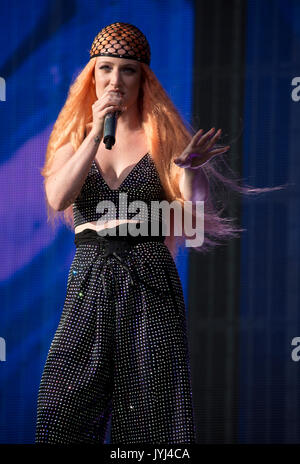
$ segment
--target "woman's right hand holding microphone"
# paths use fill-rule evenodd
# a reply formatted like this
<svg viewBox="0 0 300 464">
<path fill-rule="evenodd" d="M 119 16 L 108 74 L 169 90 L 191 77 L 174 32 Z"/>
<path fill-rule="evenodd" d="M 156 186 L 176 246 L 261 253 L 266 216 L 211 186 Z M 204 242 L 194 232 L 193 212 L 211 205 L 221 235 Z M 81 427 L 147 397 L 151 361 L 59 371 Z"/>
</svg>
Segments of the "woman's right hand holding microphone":
<svg viewBox="0 0 300 464">
<path fill-rule="evenodd" d="M 94 136 L 98 136 L 101 140 L 103 136 L 105 116 L 109 113 L 119 111 L 123 111 L 127 108 L 123 104 L 123 95 L 117 92 L 111 90 L 109 91 L 105 91 L 98 100 L 96 100 L 92 106 L 93 118 L 92 127 L 91 131 Z"/>
</svg>

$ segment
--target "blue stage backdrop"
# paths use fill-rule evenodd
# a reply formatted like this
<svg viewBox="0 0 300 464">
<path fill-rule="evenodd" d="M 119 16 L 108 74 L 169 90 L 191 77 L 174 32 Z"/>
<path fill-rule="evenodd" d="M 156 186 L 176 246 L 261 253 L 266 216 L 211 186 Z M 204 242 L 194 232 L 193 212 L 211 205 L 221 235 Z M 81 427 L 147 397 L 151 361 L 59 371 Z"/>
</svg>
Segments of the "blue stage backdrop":
<svg viewBox="0 0 300 464">
<path fill-rule="evenodd" d="M 133 1 L 57 0 L 24 2 L 17 0 L 1 5 L 0 26 L 1 51 L 0 60 L 0 110 L 1 126 L 0 153 L 1 225 L 0 229 L 1 263 L 0 358 L 0 443 L 34 443 L 38 388 L 49 347 L 59 321 L 65 297 L 68 271 L 75 252 L 74 233 L 60 222 L 54 231 L 47 221 L 41 169 L 44 163 L 47 142 L 54 122 L 65 101 L 70 84 L 88 61 L 90 45 L 102 27 L 116 21 L 128 22 L 136 25 L 147 35 L 152 51 L 151 67 L 186 120 L 191 120 L 192 101 L 195 20 L 194 15 L 195 2 L 191 0 L 157 0 Z M 292 80 L 299 75 L 300 0 L 244 0 L 247 4 L 245 88 L 243 145 L 243 178 L 253 185 L 260 186 L 289 182 L 293 185 L 283 193 L 269 194 L 253 201 L 243 200 L 242 225 L 248 230 L 241 238 L 241 272 L 240 290 L 238 438 L 239 443 L 300 443 L 300 352 L 299 285 L 300 281 L 299 206 L 300 159 L 298 141 L 300 130 L 300 91 L 293 94 Z M 176 260 L 187 302 L 188 250 L 183 250 Z M 236 411 L 225 411 L 229 420 Z M 230 7 L 240 3 L 228 0 Z M 207 43 L 206 54 L 213 44 Z M 202 353 L 209 358 L 212 353 Z"/>
<path fill-rule="evenodd" d="M 299 236 L 300 226 L 299 203 L 300 155 L 298 142 L 300 130 L 300 101 L 294 99 L 295 92 L 300 98 L 300 93 L 292 83 L 293 79 L 298 76 L 298 87 L 300 82 L 300 4 L 299 0 L 249 0 L 247 15 L 244 120 L 243 176 L 256 186 L 275 185 L 287 182 L 291 184 L 285 191 L 269 194 L 255 201 L 243 201 L 243 224 L 249 231 L 242 236 L 240 306 L 240 340 L 239 367 L 240 371 L 239 422 L 239 442 L 244 443 L 300 443 L 300 371 L 298 341 L 294 339 L 300 336 L 299 311 L 300 255 Z"/>
<path fill-rule="evenodd" d="M 150 43 L 152 55 L 151 67 L 185 119 L 190 120 L 191 103 L 193 50 L 193 3 L 187 0 L 125 1 L 57 0 L 24 2 L 17 0 L 1 5 L 0 34 L 1 44 L 0 75 L 5 81 L 5 101 L 0 102 L 1 131 L 0 150 L 1 226 L 0 230 L 1 244 L 1 282 L 0 343 L 1 352 L 0 373 L 0 443 L 33 443 L 36 417 L 36 404 L 39 383 L 49 347 L 59 321 L 65 296 L 68 270 L 75 252 L 74 234 L 61 223 L 53 230 L 47 221 L 41 171 L 44 162 L 46 146 L 54 122 L 66 98 L 68 89 L 71 83 L 89 59 L 89 49 L 96 34 L 105 26 L 116 21 L 133 23 L 144 32 Z M 177 260 L 178 269 L 186 292 L 186 281 L 187 252 L 183 249 Z"/>
</svg>

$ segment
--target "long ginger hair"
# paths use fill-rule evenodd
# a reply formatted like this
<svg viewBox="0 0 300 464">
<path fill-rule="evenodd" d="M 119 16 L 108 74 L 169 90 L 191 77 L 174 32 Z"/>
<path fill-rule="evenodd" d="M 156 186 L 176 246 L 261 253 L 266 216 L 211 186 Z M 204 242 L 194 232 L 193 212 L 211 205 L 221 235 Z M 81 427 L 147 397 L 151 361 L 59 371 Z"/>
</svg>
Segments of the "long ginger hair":
<svg viewBox="0 0 300 464">
<path fill-rule="evenodd" d="M 184 120 L 148 65 L 140 63 L 142 72 L 141 77 L 141 87 L 138 101 L 142 124 L 151 156 L 156 166 L 165 194 L 165 199 L 169 202 L 175 201 L 179 205 L 183 206 L 185 200 L 179 188 L 179 181 L 183 170 L 172 161 L 179 156 L 187 146 L 195 132 L 191 126 Z M 51 168 L 55 152 L 63 145 L 70 141 L 75 152 L 83 141 L 87 123 L 92 123 L 92 105 L 97 99 L 94 80 L 94 71 L 96 58 L 91 58 L 70 87 L 66 101 L 58 116 L 51 133 L 47 147 L 45 163 L 41 171 L 44 181 L 51 173 Z M 221 217 L 224 207 L 224 202 L 218 198 L 218 202 L 222 206 L 217 208 L 214 200 L 222 191 L 222 187 L 226 187 L 240 193 L 249 194 L 257 194 L 262 192 L 282 188 L 253 188 L 245 185 L 240 185 L 240 181 L 235 174 L 227 165 L 223 155 L 217 155 L 202 166 L 209 180 L 209 193 L 204 206 L 204 243 L 199 247 L 195 247 L 196 251 L 205 252 L 217 245 L 223 244 L 218 240 L 225 240 L 239 236 L 244 229 L 238 228 L 234 223 L 234 218 Z M 54 211 L 49 204 L 46 196 L 47 216 L 53 225 L 54 219 L 63 215 L 62 219 L 70 229 L 74 229 L 74 219 L 71 205 L 62 212 Z M 165 242 L 174 258 L 177 254 L 178 248 L 182 244 L 185 237 L 184 228 L 181 236 L 174 235 L 174 222 L 171 216 L 170 235 L 166 236 Z M 219 165 L 223 169 L 225 164 L 231 176 L 226 177 L 217 169 Z M 196 215 L 193 209 L 192 216 Z"/>
</svg>

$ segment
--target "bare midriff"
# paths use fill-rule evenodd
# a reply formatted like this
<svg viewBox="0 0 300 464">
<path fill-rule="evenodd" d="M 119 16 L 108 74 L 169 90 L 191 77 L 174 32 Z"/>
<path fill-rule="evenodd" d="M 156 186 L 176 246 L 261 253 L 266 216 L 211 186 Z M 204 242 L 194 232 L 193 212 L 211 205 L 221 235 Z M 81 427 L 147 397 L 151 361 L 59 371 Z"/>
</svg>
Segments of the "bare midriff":
<svg viewBox="0 0 300 464">
<path fill-rule="evenodd" d="M 106 228 L 110 228 L 118 226 L 120 224 L 128 222 L 133 222 L 138 223 L 136 222 L 142 222 L 138 220 L 115 219 L 116 220 L 111 220 L 103 222 L 101 225 L 97 225 L 97 221 L 93 221 L 85 223 L 75 227 L 75 234 L 80 232 L 84 230 L 85 229 L 91 229 L 96 230 L 98 231 Z"/>
</svg>

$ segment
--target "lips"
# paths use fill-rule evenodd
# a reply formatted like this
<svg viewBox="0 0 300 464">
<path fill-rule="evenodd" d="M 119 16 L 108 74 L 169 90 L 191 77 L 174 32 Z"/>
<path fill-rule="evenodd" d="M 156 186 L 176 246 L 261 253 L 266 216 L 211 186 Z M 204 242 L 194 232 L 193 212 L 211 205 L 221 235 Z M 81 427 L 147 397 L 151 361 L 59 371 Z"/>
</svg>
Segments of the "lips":
<svg viewBox="0 0 300 464">
<path fill-rule="evenodd" d="M 119 90 L 110 90 L 109 92 L 119 93 L 122 97 L 124 94 L 125 93 Z"/>
</svg>

